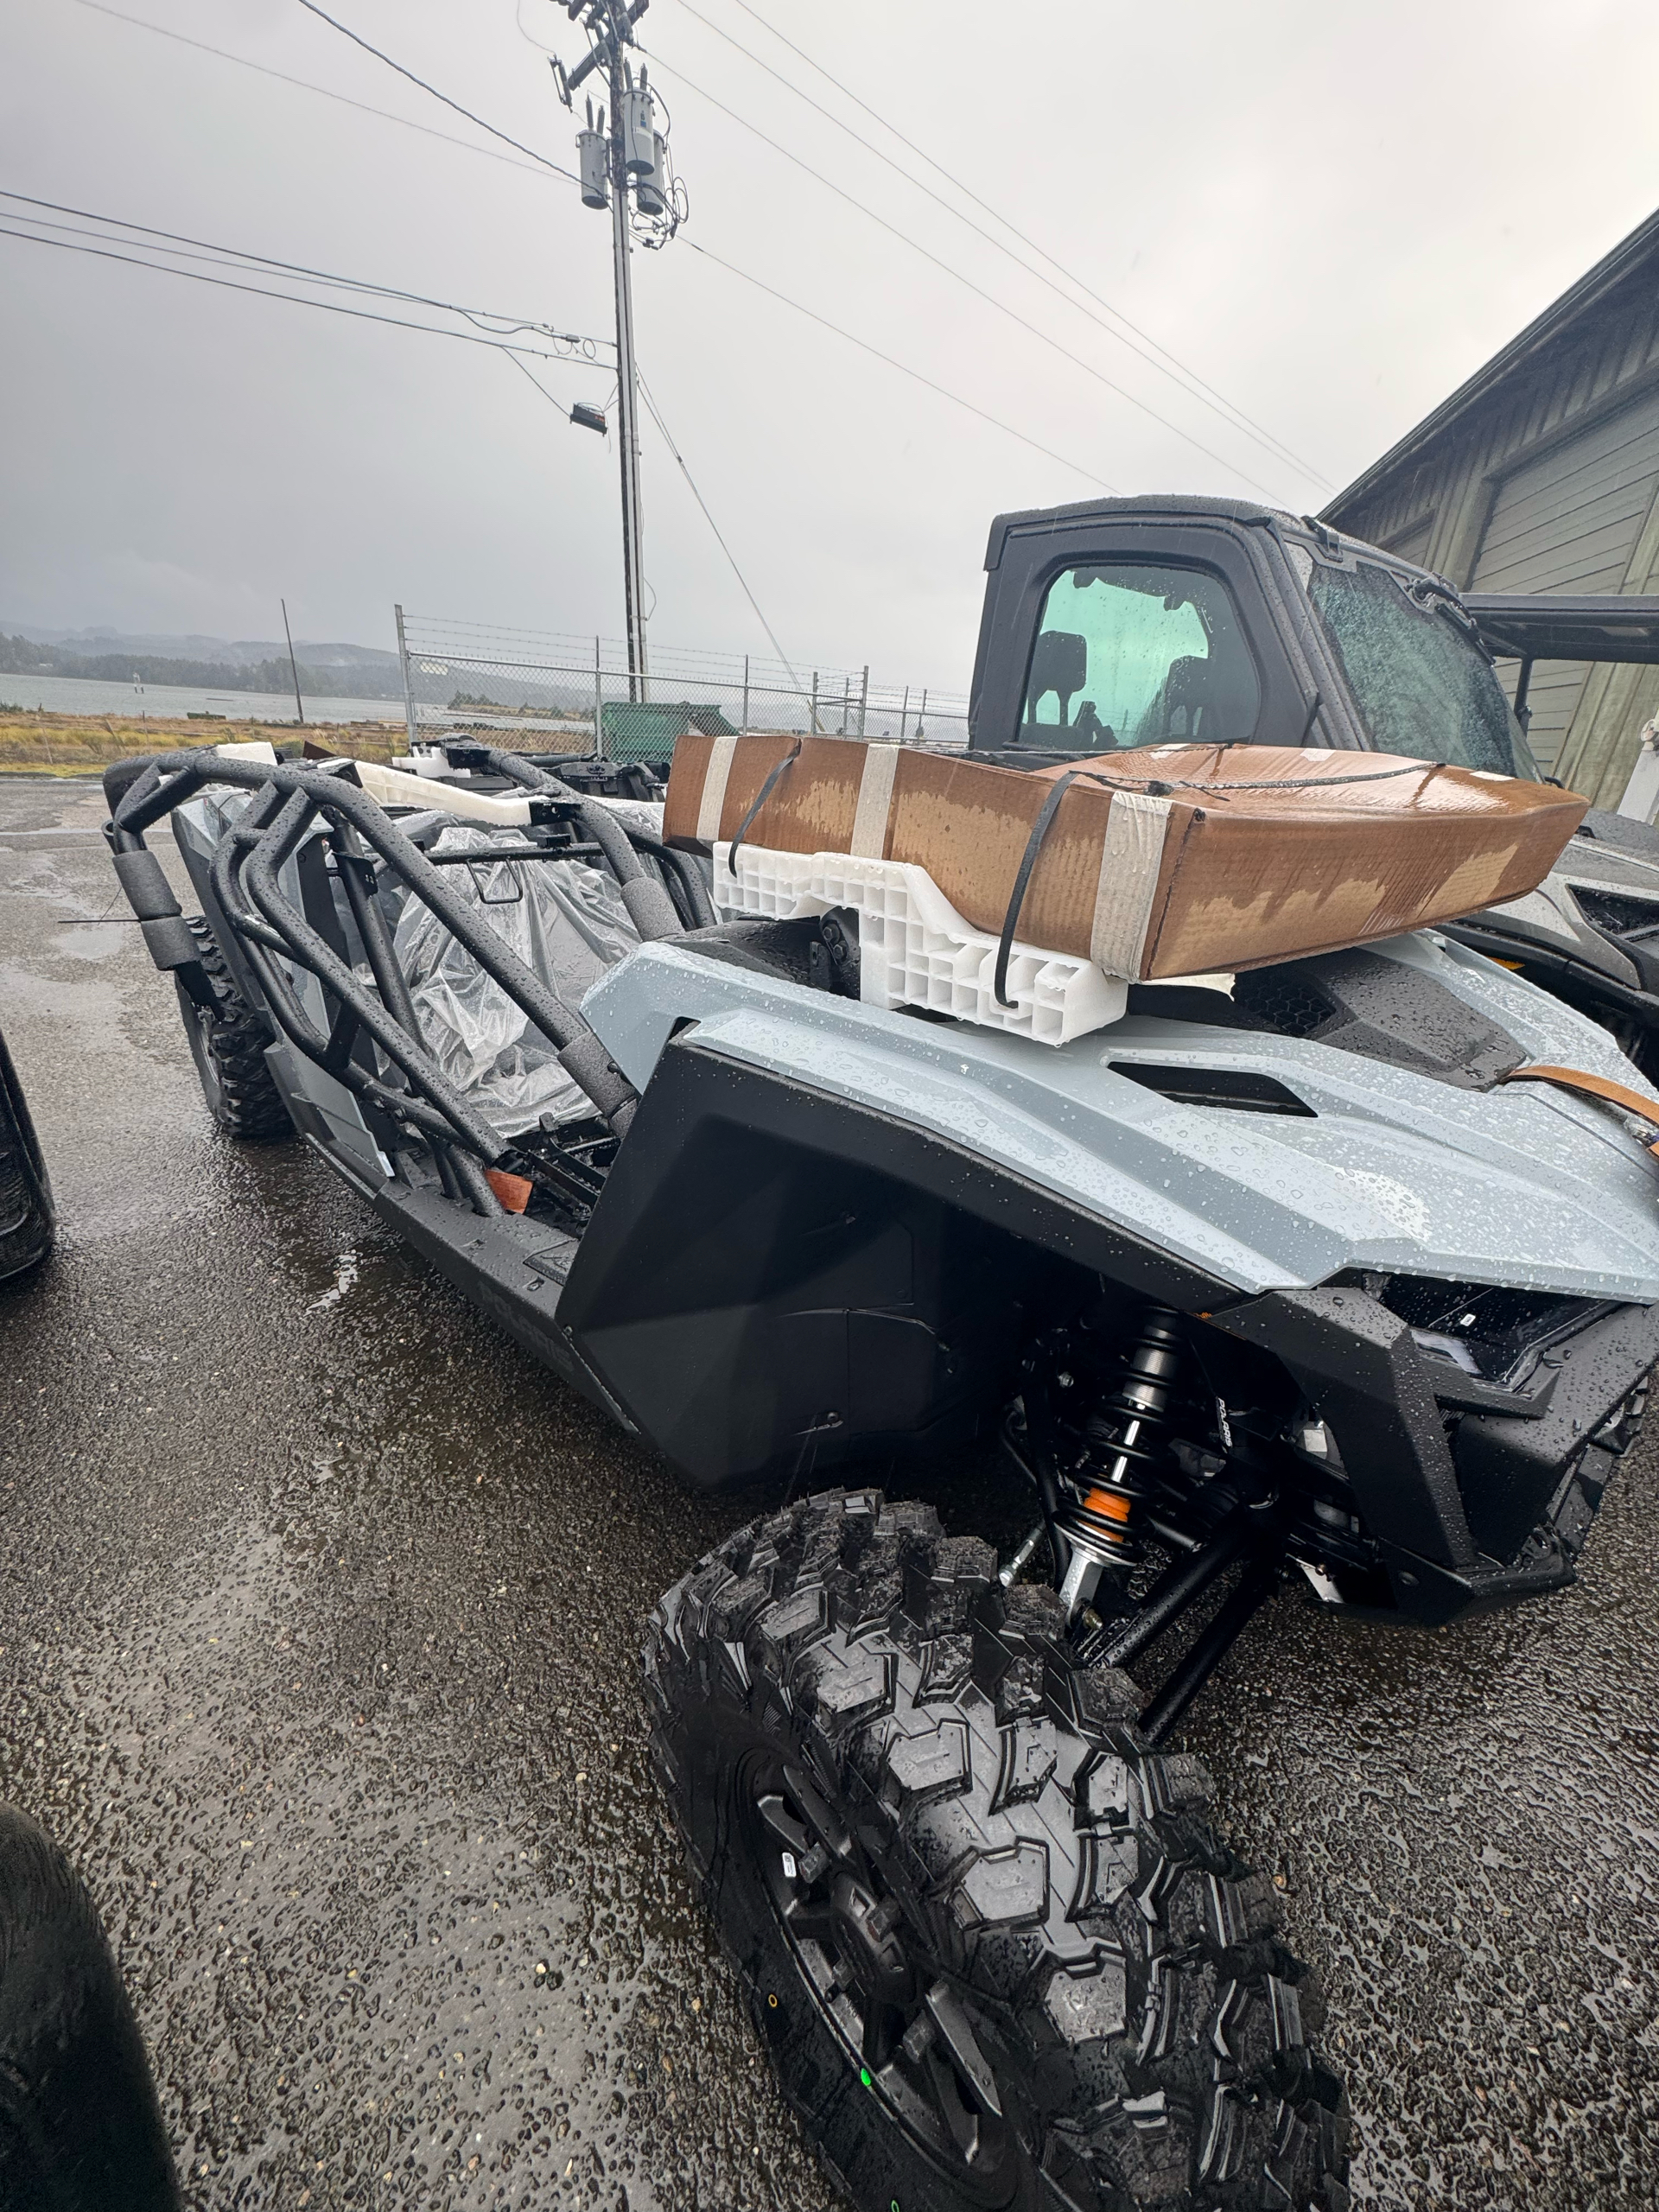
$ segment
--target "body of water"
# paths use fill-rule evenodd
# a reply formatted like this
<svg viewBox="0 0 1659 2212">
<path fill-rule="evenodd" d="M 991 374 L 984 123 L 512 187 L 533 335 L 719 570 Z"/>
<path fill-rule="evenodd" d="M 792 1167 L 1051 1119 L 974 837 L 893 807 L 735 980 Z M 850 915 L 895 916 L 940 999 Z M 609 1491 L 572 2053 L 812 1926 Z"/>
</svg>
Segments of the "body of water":
<svg viewBox="0 0 1659 2212">
<path fill-rule="evenodd" d="M 292 725 L 296 721 L 294 696 L 80 679 L 45 675 L 0 674 L 0 705 L 128 720 L 146 715 L 163 719 L 181 718 L 192 713 L 213 713 L 234 720 Z M 404 721 L 403 701 L 303 696 L 307 722 Z"/>
</svg>

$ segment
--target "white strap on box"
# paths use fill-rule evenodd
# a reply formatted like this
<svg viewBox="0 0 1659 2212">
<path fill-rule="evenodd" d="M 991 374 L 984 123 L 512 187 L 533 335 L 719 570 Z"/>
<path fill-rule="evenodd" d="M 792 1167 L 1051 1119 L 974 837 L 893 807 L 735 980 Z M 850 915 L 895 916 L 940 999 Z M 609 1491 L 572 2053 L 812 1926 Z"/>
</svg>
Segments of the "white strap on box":
<svg viewBox="0 0 1659 2212">
<path fill-rule="evenodd" d="M 1171 803 L 1168 798 L 1114 790 L 1107 819 L 1090 936 L 1090 957 L 1106 974 L 1133 978 L 1140 976 L 1163 853 Z"/>
<path fill-rule="evenodd" d="M 852 855 L 880 860 L 884 855 L 899 749 L 897 743 L 871 744 L 867 747 L 849 848 Z"/>
<path fill-rule="evenodd" d="M 737 743 L 736 735 L 722 735 L 714 738 L 701 795 L 696 834 L 699 842 L 711 843 L 719 839 L 726 791 Z"/>
</svg>

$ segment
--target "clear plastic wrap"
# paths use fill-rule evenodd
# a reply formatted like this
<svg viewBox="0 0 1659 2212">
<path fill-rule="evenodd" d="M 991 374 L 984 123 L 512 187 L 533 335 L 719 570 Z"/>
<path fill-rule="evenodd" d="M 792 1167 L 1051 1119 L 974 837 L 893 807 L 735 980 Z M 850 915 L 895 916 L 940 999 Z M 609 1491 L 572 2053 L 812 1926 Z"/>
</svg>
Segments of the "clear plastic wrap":
<svg viewBox="0 0 1659 2212">
<path fill-rule="evenodd" d="M 394 948 L 432 1053 L 450 1079 L 504 1136 L 533 1128 L 544 1113 L 561 1120 L 582 1119 L 594 1111 L 587 1096 L 559 1065 L 555 1049 L 419 899 L 405 901 L 395 930 Z M 478 865 L 446 868 L 449 886 L 573 1011 L 593 982 L 640 942 L 612 877 L 579 860 L 492 862 L 483 858 Z M 429 849 L 437 855 L 524 843 L 523 830 L 467 825 L 447 828 Z"/>
</svg>

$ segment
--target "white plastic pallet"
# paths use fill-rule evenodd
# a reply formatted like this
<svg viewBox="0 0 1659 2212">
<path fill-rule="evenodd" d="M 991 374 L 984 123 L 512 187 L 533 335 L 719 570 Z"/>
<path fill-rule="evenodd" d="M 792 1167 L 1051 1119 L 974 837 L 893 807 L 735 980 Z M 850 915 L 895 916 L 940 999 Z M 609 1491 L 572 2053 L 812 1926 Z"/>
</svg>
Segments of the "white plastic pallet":
<svg viewBox="0 0 1659 2212">
<path fill-rule="evenodd" d="M 861 999 L 887 1009 L 914 1005 L 1055 1046 L 1121 1020 L 1127 1007 L 1127 982 L 1108 976 L 1086 958 L 1014 941 L 1006 979 L 1012 1007 L 999 1004 L 994 988 L 998 940 L 970 927 L 921 867 L 836 853 L 798 854 L 741 844 L 734 877 L 728 863 L 729 844 L 719 842 L 714 848 L 712 896 L 721 915 L 792 918 L 848 906 L 860 916 Z"/>
</svg>

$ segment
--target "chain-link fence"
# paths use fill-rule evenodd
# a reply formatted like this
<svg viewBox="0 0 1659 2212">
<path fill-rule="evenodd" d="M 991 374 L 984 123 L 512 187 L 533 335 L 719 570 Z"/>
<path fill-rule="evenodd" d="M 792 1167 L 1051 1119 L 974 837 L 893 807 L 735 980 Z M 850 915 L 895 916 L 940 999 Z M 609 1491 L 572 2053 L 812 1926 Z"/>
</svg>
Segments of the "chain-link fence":
<svg viewBox="0 0 1659 2212">
<path fill-rule="evenodd" d="M 688 728 L 709 733 L 780 730 L 881 738 L 956 749 L 967 743 L 967 701 L 929 688 L 873 681 L 868 669 L 791 668 L 772 659 L 652 646 L 645 698 L 632 697 L 625 647 L 615 640 L 499 628 L 399 611 L 398 631 L 411 738 L 475 729 L 534 733 L 534 750 L 594 751 L 620 760 L 663 759 Z"/>
</svg>

